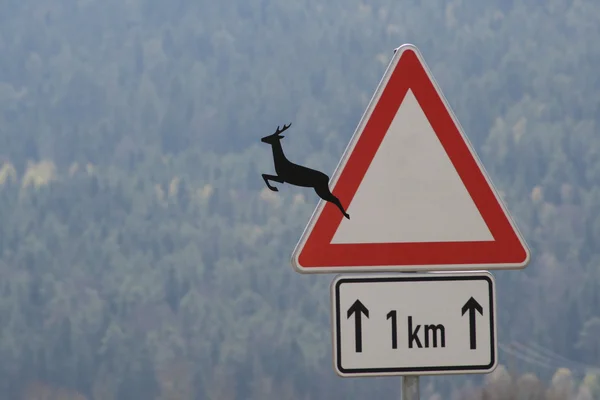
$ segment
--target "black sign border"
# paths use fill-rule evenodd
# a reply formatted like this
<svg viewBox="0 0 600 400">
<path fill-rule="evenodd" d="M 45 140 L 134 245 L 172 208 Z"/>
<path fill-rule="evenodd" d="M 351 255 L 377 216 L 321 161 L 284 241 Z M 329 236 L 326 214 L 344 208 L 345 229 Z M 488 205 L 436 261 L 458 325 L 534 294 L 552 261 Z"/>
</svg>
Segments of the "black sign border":
<svg viewBox="0 0 600 400">
<path fill-rule="evenodd" d="M 490 363 L 486 365 L 440 366 L 417 367 L 377 368 L 365 368 L 347 369 L 342 367 L 341 358 L 341 334 L 340 329 L 341 325 L 340 312 L 340 286 L 344 283 L 387 282 L 399 282 L 448 281 L 464 281 L 483 280 L 488 282 L 489 288 L 491 342 L 495 344 L 495 329 L 494 318 L 495 314 L 494 293 L 494 286 L 492 280 L 489 276 L 481 275 L 472 275 L 458 276 L 442 276 L 412 277 L 408 276 L 388 277 L 376 277 L 362 278 L 344 277 L 339 279 L 335 284 L 336 334 L 336 367 L 339 372 L 349 375 L 356 374 L 394 374 L 426 372 L 435 372 L 441 374 L 445 372 L 450 373 L 477 371 L 486 371 L 492 368 L 496 361 L 496 351 L 495 346 L 491 345 Z"/>
</svg>

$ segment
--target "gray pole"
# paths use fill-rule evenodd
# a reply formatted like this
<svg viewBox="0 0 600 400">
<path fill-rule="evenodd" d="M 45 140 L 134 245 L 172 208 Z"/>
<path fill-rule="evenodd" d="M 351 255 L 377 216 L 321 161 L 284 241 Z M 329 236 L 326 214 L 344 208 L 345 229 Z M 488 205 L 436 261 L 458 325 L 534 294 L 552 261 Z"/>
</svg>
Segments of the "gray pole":
<svg viewBox="0 0 600 400">
<path fill-rule="evenodd" d="M 419 400 L 419 376 L 402 376 L 402 393 L 401 400 Z"/>
</svg>

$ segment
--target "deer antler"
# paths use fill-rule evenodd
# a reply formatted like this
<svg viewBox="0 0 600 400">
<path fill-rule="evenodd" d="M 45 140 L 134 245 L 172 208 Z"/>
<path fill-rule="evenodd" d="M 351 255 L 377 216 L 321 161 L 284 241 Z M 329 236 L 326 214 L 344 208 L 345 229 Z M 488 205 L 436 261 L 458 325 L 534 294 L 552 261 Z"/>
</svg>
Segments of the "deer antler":
<svg viewBox="0 0 600 400">
<path fill-rule="evenodd" d="M 287 125 L 284 124 L 283 128 L 280 129 L 278 124 L 276 132 L 275 131 L 274 135 L 277 135 L 283 132 L 288 129 L 291 125 L 291 123 L 290 123 Z"/>
</svg>

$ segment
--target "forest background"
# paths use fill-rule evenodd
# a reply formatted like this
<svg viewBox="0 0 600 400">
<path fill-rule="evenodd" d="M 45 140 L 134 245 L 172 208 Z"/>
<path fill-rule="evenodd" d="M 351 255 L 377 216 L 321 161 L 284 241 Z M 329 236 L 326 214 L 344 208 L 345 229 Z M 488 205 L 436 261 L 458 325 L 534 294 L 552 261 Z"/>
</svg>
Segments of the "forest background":
<svg viewBox="0 0 600 400">
<path fill-rule="evenodd" d="M 374 0 L 286 1 L 262 0 L 195 1 L 187 0 L 3 0 L 0 15 L 0 389 L 2 399 L 399 399 L 400 378 L 340 379 L 331 368 L 329 276 L 301 276 L 292 270 L 288 258 L 318 200 L 311 192 L 285 185 L 277 194 L 267 190 L 259 174 L 273 172 L 270 149 L 258 140 L 279 125 L 294 122 L 284 142 L 290 160 L 332 173 L 396 47 L 407 42 L 417 45 L 532 249 L 532 262 L 525 270 L 496 272 L 501 365 L 492 376 L 425 377 L 421 382 L 423 399 L 507 398 L 516 390 L 520 398 L 600 399 L 600 134 L 600 2 L 591 0 L 511 1 Z"/>
</svg>

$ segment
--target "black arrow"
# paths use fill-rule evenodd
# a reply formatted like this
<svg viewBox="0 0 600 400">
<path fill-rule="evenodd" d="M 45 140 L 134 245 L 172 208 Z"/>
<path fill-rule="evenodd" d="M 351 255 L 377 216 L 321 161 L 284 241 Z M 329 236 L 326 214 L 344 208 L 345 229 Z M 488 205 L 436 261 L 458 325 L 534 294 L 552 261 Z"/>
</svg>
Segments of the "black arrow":
<svg viewBox="0 0 600 400">
<path fill-rule="evenodd" d="M 347 318 L 350 318 L 354 313 L 355 317 L 355 351 L 358 353 L 362 352 L 362 313 L 369 319 L 369 312 L 367 308 L 357 299 L 353 304 L 348 310 L 347 314 Z"/>
<path fill-rule="evenodd" d="M 472 297 L 465 303 L 465 304 L 462 308 L 462 315 L 469 311 L 470 336 L 470 349 L 476 349 L 476 311 L 483 315 L 483 309 L 481 305 Z"/>
</svg>

